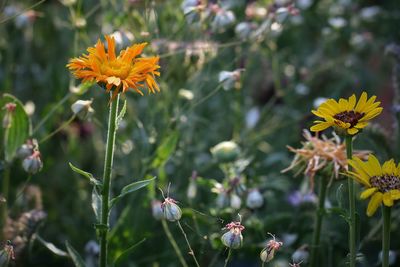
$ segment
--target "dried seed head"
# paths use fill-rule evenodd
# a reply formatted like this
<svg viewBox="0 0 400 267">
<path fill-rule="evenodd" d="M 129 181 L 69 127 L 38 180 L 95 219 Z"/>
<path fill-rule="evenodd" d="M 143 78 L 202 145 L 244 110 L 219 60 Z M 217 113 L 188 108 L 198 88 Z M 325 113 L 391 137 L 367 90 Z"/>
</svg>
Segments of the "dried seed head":
<svg viewBox="0 0 400 267">
<path fill-rule="evenodd" d="M 43 165 L 43 163 L 41 159 L 41 156 L 39 151 L 34 151 L 33 154 L 23 160 L 22 164 L 23 168 L 26 172 L 30 174 L 34 174 L 38 172 L 42 169 Z"/>
<path fill-rule="evenodd" d="M 269 233 L 267 233 L 273 237 L 273 239 L 270 239 L 267 243 L 266 247 L 262 250 L 260 254 L 260 258 L 262 262 L 267 262 L 271 261 L 274 258 L 275 252 L 284 244 L 281 242 L 276 241 L 276 240 L 275 236 Z"/>
<path fill-rule="evenodd" d="M 164 218 L 164 214 L 162 206 L 162 202 L 158 200 L 153 200 L 151 204 L 152 211 L 152 215 L 156 220 L 160 220 Z"/>
<path fill-rule="evenodd" d="M 230 230 L 229 231 L 223 234 L 221 238 L 222 243 L 228 248 L 237 249 L 241 247 L 243 242 L 243 237 L 241 233 L 245 228 L 240 222 L 232 222 L 228 224 L 227 224 L 224 229 Z"/>
<path fill-rule="evenodd" d="M 252 189 L 248 194 L 246 200 L 246 205 L 251 209 L 255 209 L 259 208 L 263 205 L 264 201 L 263 197 L 259 190 L 257 189 Z"/>
</svg>

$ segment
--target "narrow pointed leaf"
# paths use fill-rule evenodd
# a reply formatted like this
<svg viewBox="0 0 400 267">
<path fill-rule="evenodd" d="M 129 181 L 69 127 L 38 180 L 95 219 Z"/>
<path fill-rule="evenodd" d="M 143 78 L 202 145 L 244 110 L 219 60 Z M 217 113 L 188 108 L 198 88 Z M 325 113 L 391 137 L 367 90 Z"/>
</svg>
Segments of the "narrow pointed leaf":
<svg viewBox="0 0 400 267">
<path fill-rule="evenodd" d="M 37 240 L 43 245 L 50 251 L 56 255 L 63 257 L 67 257 L 68 255 L 68 253 L 58 248 L 52 243 L 46 241 L 42 238 L 40 236 L 36 235 L 36 240 Z"/>
<path fill-rule="evenodd" d="M 75 172 L 87 178 L 92 185 L 100 186 L 103 184 L 98 180 L 90 173 L 82 170 L 78 168 L 71 163 L 69 163 L 70 168 Z"/>
<path fill-rule="evenodd" d="M 127 106 L 127 100 L 124 100 L 124 104 L 120 112 L 117 117 L 117 125 L 118 127 L 123 118 L 126 112 Z"/>
<path fill-rule="evenodd" d="M 124 187 L 121 191 L 120 195 L 117 196 L 110 201 L 110 207 L 111 207 L 124 196 L 140 189 L 146 186 L 152 182 L 157 177 L 153 177 L 153 178 L 145 180 L 134 182 Z"/>
<path fill-rule="evenodd" d="M 68 241 L 66 241 L 66 246 L 68 253 L 72 260 L 75 266 L 76 267 L 86 267 L 84 262 L 83 260 L 77 251 L 70 245 Z"/>
<path fill-rule="evenodd" d="M 126 259 L 128 255 L 134 251 L 137 247 L 138 246 L 142 244 L 142 243 L 146 241 L 146 238 L 145 238 L 140 241 L 136 243 L 127 249 L 125 250 L 118 256 L 114 262 L 114 265 L 115 267 L 122 266 L 121 263 Z"/>
</svg>

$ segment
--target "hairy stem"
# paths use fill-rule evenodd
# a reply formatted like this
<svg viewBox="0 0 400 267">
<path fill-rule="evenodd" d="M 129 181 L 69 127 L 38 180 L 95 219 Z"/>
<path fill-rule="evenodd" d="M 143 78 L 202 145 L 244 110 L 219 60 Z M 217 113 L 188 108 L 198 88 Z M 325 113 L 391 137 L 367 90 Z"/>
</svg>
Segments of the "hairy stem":
<svg viewBox="0 0 400 267">
<path fill-rule="evenodd" d="M 113 160 L 115 145 L 115 140 L 117 125 L 117 114 L 119 99 L 119 93 L 116 98 L 110 102 L 110 106 L 107 137 L 107 142 L 105 154 L 104 173 L 103 178 L 102 201 L 102 206 L 101 221 L 100 223 L 102 227 L 100 231 L 100 257 L 99 259 L 100 267 L 107 267 L 108 236 L 109 228 L 108 222 L 110 190 L 111 186 L 111 180 L 112 172 Z"/>
</svg>

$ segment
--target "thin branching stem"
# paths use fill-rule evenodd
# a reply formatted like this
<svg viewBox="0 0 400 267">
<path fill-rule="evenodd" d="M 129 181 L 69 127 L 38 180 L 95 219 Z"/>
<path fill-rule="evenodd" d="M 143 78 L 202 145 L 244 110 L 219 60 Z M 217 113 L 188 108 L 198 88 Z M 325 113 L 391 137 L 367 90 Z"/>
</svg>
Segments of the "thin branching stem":
<svg viewBox="0 0 400 267">
<path fill-rule="evenodd" d="M 179 220 L 178 219 L 177 224 L 181 231 L 184 237 L 189 249 L 189 253 L 192 257 L 195 262 L 196 266 L 199 267 L 200 267 L 200 266 L 197 260 L 194 252 L 192 248 L 185 232 L 182 226 L 181 225 Z"/>
<path fill-rule="evenodd" d="M 233 249 L 229 248 L 227 258 L 226 256 L 224 267 L 227 267 L 229 261 L 231 256 L 232 250 Z"/>
<path fill-rule="evenodd" d="M 179 260 L 181 263 L 183 267 L 188 267 L 188 265 L 185 260 L 180 249 L 175 240 L 172 234 L 169 229 L 167 222 L 163 218 L 162 223 L 162 225 L 165 233 L 174 250 L 177 255 Z"/>
</svg>

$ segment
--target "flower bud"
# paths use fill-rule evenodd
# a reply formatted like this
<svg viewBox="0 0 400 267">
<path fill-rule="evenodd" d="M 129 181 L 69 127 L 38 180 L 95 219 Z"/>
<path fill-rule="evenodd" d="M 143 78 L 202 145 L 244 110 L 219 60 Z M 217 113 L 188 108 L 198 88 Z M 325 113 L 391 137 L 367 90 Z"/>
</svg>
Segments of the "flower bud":
<svg viewBox="0 0 400 267">
<path fill-rule="evenodd" d="M 38 151 L 34 151 L 33 154 L 24 159 L 22 163 L 23 168 L 26 172 L 30 174 L 34 174 L 38 172 L 42 169 L 43 165 L 40 155 L 40 152 Z"/>
<path fill-rule="evenodd" d="M 267 262 L 271 261 L 274 257 L 275 253 L 283 244 L 284 243 L 276 241 L 275 236 L 274 237 L 271 233 L 270 235 L 274 238 L 270 240 L 267 243 L 266 247 L 262 250 L 260 254 L 260 258 L 262 262 Z"/>
<path fill-rule="evenodd" d="M 157 200 L 153 200 L 151 204 L 152 212 L 153 217 L 157 220 L 160 220 L 164 218 L 164 214 L 162 206 L 162 202 Z"/>
<path fill-rule="evenodd" d="M 229 205 L 230 201 L 228 197 L 226 192 L 220 192 L 217 197 L 216 202 L 217 207 L 222 209 L 223 208 Z"/>
<path fill-rule="evenodd" d="M 227 27 L 228 27 L 234 23 L 236 19 L 234 13 L 231 11 L 230 10 L 218 9 L 218 10 L 211 25 L 214 32 L 221 32 L 225 31 Z"/>
<path fill-rule="evenodd" d="M 229 162 L 233 161 L 237 159 L 240 153 L 240 149 L 238 145 L 235 142 L 231 141 L 224 141 L 211 148 L 211 152 L 216 159 L 220 162 Z"/>
<path fill-rule="evenodd" d="M 181 216 L 182 216 L 182 212 L 178 205 L 175 203 L 177 203 L 174 199 L 167 197 L 162 204 L 162 207 L 161 205 L 164 215 L 165 219 L 172 222 L 180 220 Z"/>
<path fill-rule="evenodd" d="M 248 194 L 246 199 L 246 203 L 247 207 L 251 209 L 255 209 L 259 208 L 263 205 L 264 201 L 262 194 L 260 193 L 258 189 L 252 189 Z"/>
<path fill-rule="evenodd" d="M 236 35 L 241 39 L 244 40 L 248 39 L 250 37 L 252 30 L 256 28 L 256 25 L 252 23 L 248 22 L 241 22 L 236 25 L 235 30 Z"/>
<path fill-rule="evenodd" d="M 34 151 L 38 149 L 38 144 L 36 139 L 29 139 L 19 148 L 18 149 L 16 153 L 17 157 L 22 160 L 28 157 L 34 153 Z"/>
<path fill-rule="evenodd" d="M 195 171 L 193 171 L 192 176 L 191 175 L 187 191 L 187 195 L 188 199 L 194 199 L 196 197 L 197 193 L 197 185 L 196 181 L 197 177 L 197 172 Z"/>
<path fill-rule="evenodd" d="M 4 107 L 2 108 L 6 111 L 4 116 L 2 124 L 4 129 L 10 128 L 12 124 L 12 117 L 14 113 L 16 108 L 16 105 L 17 104 L 9 102 L 11 103 L 6 103 Z"/>
<path fill-rule="evenodd" d="M 294 262 L 302 262 L 307 263 L 308 261 L 309 256 L 309 252 L 307 250 L 305 246 L 303 246 L 299 248 L 292 254 L 292 258 Z"/>
<path fill-rule="evenodd" d="M 221 238 L 222 243 L 227 247 L 233 249 L 237 249 L 241 247 L 243 242 L 243 237 L 241 233 L 245 228 L 246 227 L 242 226 L 240 222 L 231 222 L 225 226 L 225 229 L 228 229 L 229 231 L 223 234 Z"/>
<path fill-rule="evenodd" d="M 389 250 L 389 254 L 388 263 L 389 265 L 393 265 L 396 261 L 397 256 L 395 251 L 391 250 Z M 382 262 L 382 259 L 383 253 L 384 252 L 380 251 L 378 257 L 379 258 L 379 262 Z"/>
<path fill-rule="evenodd" d="M 77 100 L 73 105 L 72 103 L 71 110 L 73 111 L 74 115 L 78 116 L 79 119 L 84 120 L 91 117 L 93 115 L 94 111 L 92 107 L 91 108 L 92 100 Z"/>
<path fill-rule="evenodd" d="M 239 196 L 235 194 L 231 194 L 230 199 L 230 206 L 234 209 L 240 209 L 241 205 L 242 202 L 240 197 Z"/>
<path fill-rule="evenodd" d="M 240 74 L 242 70 L 237 70 L 233 71 L 220 71 L 218 79 L 219 79 L 219 83 L 221 83 L 224 90 L 229 90 L 235 87 L 238 82 L 239 84 L 240 78 Z"/>
</svg>

